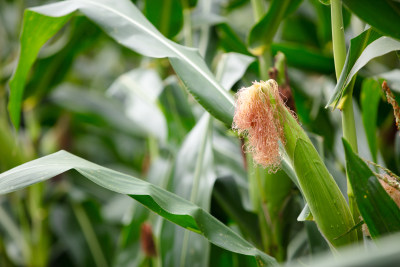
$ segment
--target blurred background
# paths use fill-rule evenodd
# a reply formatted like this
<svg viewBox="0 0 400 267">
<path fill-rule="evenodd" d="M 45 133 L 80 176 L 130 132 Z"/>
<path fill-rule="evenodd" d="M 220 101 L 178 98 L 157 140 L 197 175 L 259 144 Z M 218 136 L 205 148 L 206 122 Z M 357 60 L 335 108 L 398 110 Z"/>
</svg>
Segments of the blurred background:
<svg viewBox="0 0 400 267">
<path fill-rule="evenodd" d="M 147 58 L 120 46 L 87 18 L 77 13 L 65 27 L 43 47 L 28 77 L 24 97 L 20 130 L 16 132 L 10 122 L 7 110 L 8 83 L 18 60 L 19 38 L 25 9 L 50 2 L 35 0 L 0 0 L 0 172 L 4 171 L 28 161 L 63 149 L 97 164 L 144 179 L 189 199 L 198 153 L 204 153 L 204 179 L 209 182 L 202 190 L 206 205 L 212 214 L 254 243 L 260 242 L 257 214 L 253 212 L 241 140 L 219 121 L 208 118 L 205 111 L 184 88 L 166 59 Z M 48 181 L 8 195 L 0 197 L 0 266 L 158 266 L 176 266 L 182 255 L 180 237 L 184 231 L 154 214 L 127 196 L 113 193 L 98 186 L 72 171 Z M 303 0 L 281 23 L 271 47 L 274 56 L 280 50 L 286 57 L 287 67 L 285 79 L 291 89 L 299 121 L 307 131 L 340 186 L 346 188 L 340 112 L 324 108 L 336 85 L 331 38 L 330 8 L 315 0 Z M 244 0 L 167 0 L 138 0 L 133 2 L 163 35 L 178 43 L 198 48 L 211 70 L 216 74 L 218 66 L 224 65 L 225 83 L 235 91 L 259 78 L 258 64 L 246 48 L 246 37 L 255 22 L 250 1 Z M 370 87 L 379 88 L 378 77 L 390 78 L 393 91 L 400 90 L 399 76 L 393 70 L 399 67 L 398 55 L 393 52 L 370 62 L 358 75 L 354 91 L 356 124 L 361 157 L 377 162 L 398 173 L 400 165 L 400 144 L 391 107 L 381 97 L 374 103 L 363 100 Z M 312 222 L 299 223 L 296 219 L 304 204 L 298 191 L 289 180 L 285 190 L 288 204 L 283 210 L 285 218 L 281 231 L 282 260 L 290 260 L 328 250 L 327 245 Z M 246 257 L 236 255 L 202 241 L 199 249 L 208 256 L 187 253 L 186 266 L 251 266 L 255 264 Z M 365 24 L 344 9 L 344 22 L 347 42 L 363 31 Z M 201 152 L 201 141 L 204 135 L 210 136 L 205 152 Z M 360 114 L 366 104 L 373 109 L 373 113 Z M 188 39 L 184 29 L 189 29 L 192 38 Z M 377 123 L 367 124 L 375 115 Z"/>
</svg>

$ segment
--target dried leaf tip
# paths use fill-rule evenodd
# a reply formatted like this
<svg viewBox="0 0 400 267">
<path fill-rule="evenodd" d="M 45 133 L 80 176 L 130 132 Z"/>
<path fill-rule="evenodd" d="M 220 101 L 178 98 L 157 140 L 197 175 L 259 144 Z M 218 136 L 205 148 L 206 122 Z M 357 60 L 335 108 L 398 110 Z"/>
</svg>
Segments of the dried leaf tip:
<svg viewBox="0 0 400 267">
<path fill-rule="evenodd" d="M 387 101 L 389 103 L 392 105 L 396 122 L 397 129 L 399 130 L 400 124 L 400 108 L 395 98 L 394 94 L 393 94 L 388 86 L 386 81 L 383 81 L 382 86 L 382 88 L 386 95 Z"/>
<path fill-rule="evenodd" d="M 246 134 L 248 138 L 247 152 L 252 152 L 254 161 L 264 167 L 269 167 L 270 171 L 274 172 L 278 170 L 280 165 L 281 159 L 279 152 L 279 141 L 284 144 L 285 140 L 282 124 L 284 120 L 281 115 L 280 108 L 286 108 L 284 103 L 279 94 L 278 85 L 273 79 L 266 81 L 254 82 L 252 86 L 239 90 L 236 96 L 236 107 L 233 122 L 233 129 L 240 134 Z"/>
</svg>

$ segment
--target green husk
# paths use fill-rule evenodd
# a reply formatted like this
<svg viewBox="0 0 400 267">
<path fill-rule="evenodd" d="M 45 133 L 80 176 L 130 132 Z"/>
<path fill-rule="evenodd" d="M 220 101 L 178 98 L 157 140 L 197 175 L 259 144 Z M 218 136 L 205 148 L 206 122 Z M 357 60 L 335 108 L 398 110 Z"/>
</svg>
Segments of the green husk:
<svg viewBox="0 0 400 267">
<path fill-rule="evenodd" d="M 326 239 L 332 248 L 334 248 L 351 243 L 357 240 L 357 233 L 353 231 L 343 235 L 345 233 L 355 225 L 347 203 L 338 186 L 324 164 L 322 160 L 306 134 L 286 106 L 277 104 L 276 107 L 279 111 L 279 117 L 276 121 L 277 127 L 283 127 L 283 131 L 284 135 L 281 140 L 295 170 L 302 193 L 308 204 L 314 219 L 319 229 Z M 264 93 L 268 94 L 274 105 L 281 102 L 271 99 L 274 95 L 272 87 L 277 86 L 275 81 L 271 80 L 263 84 L 263 89 Z"/>
</svg>

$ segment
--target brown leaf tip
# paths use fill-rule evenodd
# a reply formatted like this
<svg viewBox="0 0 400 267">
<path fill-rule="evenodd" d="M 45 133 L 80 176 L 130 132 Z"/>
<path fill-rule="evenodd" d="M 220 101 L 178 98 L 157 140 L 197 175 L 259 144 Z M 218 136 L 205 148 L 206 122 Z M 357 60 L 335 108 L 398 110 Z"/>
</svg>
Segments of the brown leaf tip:
<svg viewBox="0 0 400 267">
<path fill-rule="evenodd" d="M 400 108 L 395 98 L 394 94 L 393 94 L 388 86 L 386 81 L 383 81 L 382 86 L 382 88 L 386 95 L 387 101 L 389 103 L 392 105 L 396 122 L 397 129 L 399 130 L 400 124 Z"/>
</svg>

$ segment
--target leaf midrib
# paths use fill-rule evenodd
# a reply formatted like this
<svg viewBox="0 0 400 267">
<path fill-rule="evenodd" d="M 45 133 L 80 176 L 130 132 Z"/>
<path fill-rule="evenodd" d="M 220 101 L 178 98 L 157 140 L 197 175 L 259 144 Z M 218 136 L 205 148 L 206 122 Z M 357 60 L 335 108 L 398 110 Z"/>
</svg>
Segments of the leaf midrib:
<svg viewBox="0 0 400 267">
<path fill-rule="evenodd" d="M 162 43 L 171 50 L 182 59 L 185 61 L 214 86 L 232 105 L 234 105 L 234 101 L 223 89 L 220 85 L 211 79 L 209 79 L 207 74 L 196 65 L 188 58 L 171 44 L 168 42 L 166 42 L 164 38 L 160 38 L 158 35 L 151 31 L 150 31 L 145 27 L 131 18 L 116 10 L 100 3 L 93 1 L 89 0 L 85 0 L 82 2 L 88 2 L 95 6 L 97 6 L 104 9 L 114 13 L 120 16 L 128 21 Z"/>
</svg>

